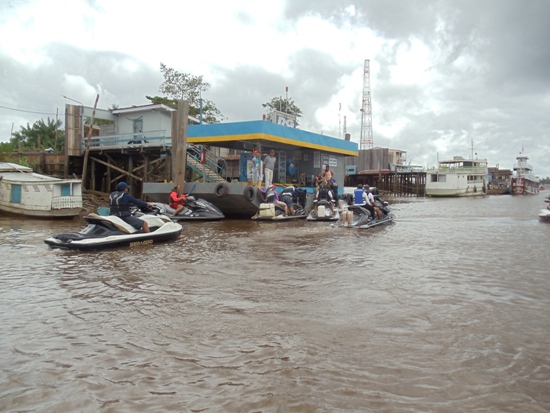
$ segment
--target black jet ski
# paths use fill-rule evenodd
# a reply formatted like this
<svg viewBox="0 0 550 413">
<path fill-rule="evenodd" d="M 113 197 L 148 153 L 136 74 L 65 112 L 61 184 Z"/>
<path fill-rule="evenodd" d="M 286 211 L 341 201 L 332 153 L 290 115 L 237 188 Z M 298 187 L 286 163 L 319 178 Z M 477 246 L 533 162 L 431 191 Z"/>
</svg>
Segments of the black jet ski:
<svg viewBox="0 0 550 413">
<path fill-rule="evenodd" d="M 186 220 L 193 221 L 212 221 L 224 219 L 225 217 L 221 210 L 211 203 L 201 198 L 196 199 L 192 196 L 188 196 L 184 208 L 178 215 L 174 216 L 175 209 L 171 208 L 168 204 L 158 203 L 154 203 L 154 206 L 171 219 L 175 221 L 182 221 Z"/>
<path fill-rule="evenodd" d="M 348 227 L 366 229 L 376 226 L 392 223 L 396 216 L 390 211 L 388 202 L 380 200 L 378 196 L 374 195 L 376 206 L 382 211 L 382 220 L 377 217 L 372 220 L 370 211 L 362 206 L 358 205 L 347 205 L 347 209 L 349 211 L 353 212 L 353 219 L 351 224 L 345 226 L 343 212 L 341 215 L 342 219 L 331 225 L 335 227 Z"/>
<path fill-rule="evenodd" d="M 179 223 L 174 222 L 164 215 L 160 214 L 155 215 L 149 214 L 135 214 L 138 218 L 147 221 L 151 232 L 147 233 L 137 230 L 118 217 L 114 216 L 102 216 L 92 213 L 84 217 L 88 224 L 81 231 L 54 235 L 44 240 L 46 244 L 55 249 L 80 250 L 94 250 L 117 247 L 132 247 L 168 241 L 176 239 L 181 235 L 183 228 Z"/>
</svg>

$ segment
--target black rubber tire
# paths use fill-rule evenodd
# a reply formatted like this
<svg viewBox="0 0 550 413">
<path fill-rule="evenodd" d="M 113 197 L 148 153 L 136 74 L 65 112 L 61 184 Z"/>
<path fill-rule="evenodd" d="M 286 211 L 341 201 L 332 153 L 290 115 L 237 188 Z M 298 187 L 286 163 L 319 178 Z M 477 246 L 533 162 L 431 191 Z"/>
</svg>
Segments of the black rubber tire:
<svg viewBox="0 0 550 413">
<path fill-rule="evenodd" d="M 229 188 L 226 182 L 221 182 L 217 184 L 214 190 L 215 194 L 219 197 L 223 197 L 227 195 Z"/>
<path fill-rule="evenodd" d="M 257 188 L 252 185 L 247 185 L 244 190 L 243 194 L 246 199 L 251 202 L 256 198 Z"/>
</svg>

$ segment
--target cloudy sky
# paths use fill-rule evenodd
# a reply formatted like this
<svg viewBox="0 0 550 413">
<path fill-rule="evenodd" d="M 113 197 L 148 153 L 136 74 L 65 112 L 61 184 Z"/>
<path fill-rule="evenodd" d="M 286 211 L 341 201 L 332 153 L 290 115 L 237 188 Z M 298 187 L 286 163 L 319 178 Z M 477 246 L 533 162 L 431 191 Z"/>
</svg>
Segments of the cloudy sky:
<svg viewBox="0 0 550 413">
<path fill-rule="evenodd" d="M 523 148 L 539 177 L 550 177 L 550 0 L 299 0 L 209 0 L 195 1 L 165 0 L 161 2 L 139 0 L 1 0 L 0 11 L 0 141 L 8 141 L 11 132 L 46 117 L 64 119 L 65 96 L 92 107 L 98 93 L 100 108 L 147 104 L 146 95 L 158 95 L 163 78 L 159 68 L 161 62 L 178 71 L 203 77 L 212 87 L 204 96 L 216 103 L 228 122 L 260 119 L 265 112 L 261 105 L 278 96 L 292 98 L 303 112 L 300 128 L 335 137 L 342 136 L 344 125 L 352 140 L 360 143 L 364 62 L 369 59 L 374 145 L 407 151 L 407 159 L 412 165 L 433 166 L 440 159 L 476 153 L 494 166 L 510 169 Z"/>
</svg>

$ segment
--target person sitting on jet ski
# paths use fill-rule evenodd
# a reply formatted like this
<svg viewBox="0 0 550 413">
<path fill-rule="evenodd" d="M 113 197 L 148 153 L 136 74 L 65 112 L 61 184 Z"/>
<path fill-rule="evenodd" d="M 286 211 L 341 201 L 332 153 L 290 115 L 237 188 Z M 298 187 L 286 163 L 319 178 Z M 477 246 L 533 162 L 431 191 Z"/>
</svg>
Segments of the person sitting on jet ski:
<svg viewBox="0 0 550 413">
<path fill-rule="evenodd" d="M 276 186 L 272 183 L 268 188 L 265 194 L 267 204 L 268 203 L 272 203 L 279 206 L 282 210 L 283 209 L 285 214 L 288 215 L 288 211 L 286 203 L 279 200 L 278 194 L 276 190 Z"/>
<path fill-rule="evenodd" d="M 143 233 L 149 233 L 150 231 L 149 227 L 146 221 L 140 219 L 132 215 L 131 216 L 130 205 L 133 204 L 141 208 L 151 208 L 154 204 L 139 200 L 130 195 L 128 191 L 130 187 L 126 182 L 122 181 L 118 183 L 115 191 L 110 194 L 109 198 L 110 210 L 110 214 L 118 217 L 138 230 L 143 229 Z"/>
<path fill-rule="evenodd" d="M 295 215 L 295 212 L 293 208 L 293 197 L 295 189 L 294 186 L 289 186 L 285 188 L 284 189 L 281 194 L 281 201 L 285 203 L 287 207 L 288 211 L 291 216 Z"/>
<path fill-rule="evenodd" d="M 170 199 L 169 206 L 175 210 L 173 214 L 173 216 L 175 216 L 184 209 L 186 200 L 187 200 L 187 195 L 179 193 L 181 192 L 181 188 L 179 184 L 172 189 L 172 190 L 170 194 Z"/>
<path fill-rule="evenodd" d="M 364 187 L 367 197 L 367 205 L 365 206 L 371 213 L 371 217 L 374 221 L 375 217 L 375 213 L 378 218 L 378 219 L 382 219 L 383 217 L 382 213 L 380 209 L 376 204 L 373 194 L 370 192 L 370 188 L 367 184 Z"/>
<path fill-rule="evenodd" d="M 314 209 L 314 214 L 317 215 L 318 202 L 322 200 L 328 201 L 330 208 L 332 216 L 334 213 L 333 199 L 334 199 L 332 192 L 330 189 L 330 185 L 326 182 L 319 190 L 315 196 L 314 203 L 315 204 Z"/>
</svg>

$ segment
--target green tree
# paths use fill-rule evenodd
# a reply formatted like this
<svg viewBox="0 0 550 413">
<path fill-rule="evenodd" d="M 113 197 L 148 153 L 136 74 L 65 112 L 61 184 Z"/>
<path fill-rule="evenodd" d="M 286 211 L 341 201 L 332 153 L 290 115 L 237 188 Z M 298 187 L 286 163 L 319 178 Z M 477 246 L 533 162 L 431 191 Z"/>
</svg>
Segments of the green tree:
<svg viewBox="0 0 550 413">
<path fill-rule="evenodd" d="M 302 112 L 300 108 L 295 104 L 294 100 L 290 98 L 274 97 L 271 101 L 263 104 L 262 103 L 262 107 L 267 108 L 268 112 L 266 115 L 268 120 L 272 121 L 273 112 L 277 111 L 296 116 L 296 126 L 298 126 L 298 119 L 302 116 Z"/>
<path fill-rule="evenodd" d="M 190 74 L 178 72 L 172 68 L 168 68 L 165 64 L 160 63 L 160 69 L 165 79 L 158 90 L 166 96 L 147 96 L 145 97 L 153 103 L 161 103 L 171 107 L 176 108 L 179 100 L 187 100 L 190 106 L 189 113 L 192 116 L 199 117 L 200 113 L 201 99 L 202 99 L 202 109 L 203 121 L 210 123 L 218 123 L 225 118 L 223 115 L 212 101 L 203 98 L 202 93 L 210 89 L 210 84 L 203 81 L 203 76 L 194 76 Z"/>
<path fill-rule="evenodd" d="M 12 134 L 11 142 L 15 148 L 23 150 L 31 150 L 40 151 L 50 147 L 57 151 L 64 151 L 64 131 L 60 129 L 62 123 L 61 120 L 53 120 L 48 117 L 47 122 L 42 119 L 34 123 L 32 127 L 27 123 L 26 127 L 21 126 L 20 130 Z"/>
</svg>

